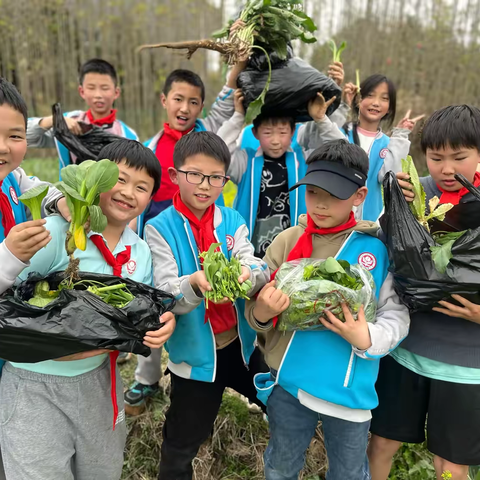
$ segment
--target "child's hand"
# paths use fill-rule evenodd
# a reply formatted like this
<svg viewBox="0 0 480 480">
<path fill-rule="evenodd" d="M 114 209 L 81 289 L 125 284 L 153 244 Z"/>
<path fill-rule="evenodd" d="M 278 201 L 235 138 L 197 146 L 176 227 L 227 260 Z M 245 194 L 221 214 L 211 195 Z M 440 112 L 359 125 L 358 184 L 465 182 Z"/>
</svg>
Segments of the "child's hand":
<svg viewBox="0 0 480 480">
<path fill-rule="evenodd" d="M 256 304 L 253 311 L 254 317 L 261 323 L 266 323 L 271 319 L 277 316 L 286 310 L 290 303 L 289 297 L 279 289 L 275 289 L 275 280 L 274 280 L 267 284 L 266 284 L 257 297 Z"/>
<path fill-rule="evenodd" d="M 144 338 L 143 344 L 150 348 L 155 349 L 161 348 L 164 344 L 172 335 L 176 327 L 176 322 L 174 314 L 171 312 L 167 312 L 160 317 L 160 322 L 164 324 L 160 329 L 153 331 L 148 331 Z"/>
<path fill-rule="evenodd" d="M 245 113 L 245 109 L 243 105 L 244 97 L 241 89 L 239 88 L 235 90 L 234 97 L 234 104 L 235 112 L 242 114 L 244 117 Z"/>
<path fill-rule="evenodd" d="M 405 116 L 399 123 L 397 126 L 397 128 L 407 129 L 411 132 L 414 128 L 417 122 L 424 118 L 426 114 L 423 114 L 412 119 L 410 119 L 411 110 L 408 110 L 408 111 Z"/>
<path fill-rule="evenodd" d="M 343 89 L 342 96 L 344 103 L 345 103 L 350 107 L 352 107 L 352 104 L 355 97 L 358 91 L 358 87 L 355 84 L 351 83 L 347 83 L 344 87 Z"/>
<path fill-rule="evenodd" d="M 250 279 L 250 275 L 251 271 L 248 267 L 243 266 L 241 267 L 242 273 L 238 278 L 238 281 L 240 284 Z"/>
<path fill-rule="evenodd" d="M 7 247 L 13 255 L 26 264 L 38 251 L 49 243 L 51 239 L 50 232 L 45 227 L 46 219 L 41 219 L 22 223 L 13 227 L 5 240 Z"/>
<path fill-rule="evenodd" d="M 329 77 L 333 79 L 338 86 L 341 86 L 344 80 L 344 72 L 343 63 L 341 62 L 334 62 L 333 64 L 329 65 L 329 68 L 327 73 Z"/>
<path fill-rule="evenodd" d="M 401 172 L 396 173 L 396 177 L 400 187 L 402 188 L 402 192 L 407 202 L 411 202 L 413 201 L 415 196 L 413 190 L 412 192 L 413 187 L 411 183 L 408 181 L 410 177 L 407 173 Z"/>
<path fill-rule="evenodd" d="M 200 293 L 203 297 L 207 291 L 211 291 L 212 288 L 207 279 L 204 270 L 200 270 L 190 275 L 189 280 L 190 284 L 197 294 Z"/>
<path fill-rule="evenodd" d="M 57 210 L 66 221 L 69 222 L 71 221 L 71 214 L 65 197 L 61 197 L 57 202 Z"/>
<path fill-rule="evenodd" d="M 346 322 L 343 322 L 332 314 L 330 311 L 326 311 L 327 320 L 320 316 L 321 323 L 329 330 L 339 335 L 356 348 L 360 350 L 366 350 L 372 346 L 370 335 L 364 312 L 363 304 L 359 310 L 357 320 L 354 319 L 351 312 L 345 303 L 342 303 L 342 308 Z"/>
<path fill-rule="evenodd" d="M 444 301 L 437 302 L 445 308 L 436 307 L 433 310 L 444 314 L 451 317 L 460 318 L 479 324 L 480 324 L 480 305 L 475 304 L 467 300 L 463 297 L 459 295 L 453 294 L 452 297 L 464 306 L 457 306 L 451 303 Z"/>
<path fill-rule="evenodd" d="M 331 104 L 336 100 L 336 96 L 332 97 L 329 101 L 326 101 L 321 92 L 318 92 L 316 97 L 308 103 L 308 112 L 314 121 L 318 122 L 323 120 L 328 109 Z"/>
</svg>

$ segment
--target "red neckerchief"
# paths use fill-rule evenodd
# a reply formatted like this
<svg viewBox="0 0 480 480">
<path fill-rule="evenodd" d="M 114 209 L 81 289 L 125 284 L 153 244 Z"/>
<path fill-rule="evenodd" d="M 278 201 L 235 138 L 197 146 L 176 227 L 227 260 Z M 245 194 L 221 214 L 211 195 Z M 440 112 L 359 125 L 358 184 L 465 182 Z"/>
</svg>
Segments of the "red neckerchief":
<svg viewBox="0 0 480 480">
<path fill-rule="evenodd" d="M 174 167 L 173 160 L 173 153 L 177 142 L 185 135 L 191 132 L 194 127 L 187 131 L 183 132 L 178 131 L 171 128 L 168 123 L 165 123 L 163 133 L 156 147 L 155 154 L 160 163 L 162 169 L 161 184 L 159 190 L 153 197 L 153 201 L 158 202 L 160 201 L 171 200 L 176 192 L 178 192 L 178 186 L 171 182 L 168 170 L 170 167 Z"/>
<path fill-rule="evenodd" d="M 173 205 L 176 210 L 188 219 L 198 248 L 200 252 L 207 251 L 212 243 L 217 243 L 214 233 L 214 219 L 215 205 L 213 204 L 207 209 L 200 220 L 192 213 L 182 200 L 178 191 L 173 198 Z M 214 334 L 219 334 L 234 328 L 237 322 L 235 310 L 232 303 L 216 304 L 209 302 L 208 308 L 205 314 L 205 323 L 209 320 Z"/>
<path fill-rule="evenodd" d="M 109 125 L 113 124 L 116 120 L 116 116 L 117 110 L 113 109 L 109 115 L 100 119 L 95 120 L 91 111 L 91 109 L 89 109 L 86 113 L 86 115 L 91 125 L 92 124 L 98 126 Z"/>
<path fill-rule="evenodd" d="M 125 250 L 114 256 L 107 246 L 102 236 L 97 234 L 94 234 L 89 237 L 99 250 L 108 265 L 110 265 L 113 269 L 113 274 L 116 276 L 122 277 L 122 266 L 130 260 L 131 254 L 131 246 L 127 245 Z M 109 352 L 111 380 L 111 395 L 113 410 L 113 430 L 115 430 L 116 423 L 118 416 L 118 408 L 116 390 L 116 363 L 119 355 L 119 351 Z"/>
<path fill-rule="evenodd" d="M 440 199 L 440 203 L 443 204 L 450 203 L 454 205 L 459 205 L 460 201 L 463 196 L 469 193 L 468 189 L 464 187 L 457 191 L 452 192 L 443 190 L 437 183 L 437 186 L 442 193 Z M 480 173 L 476 171 L 473 184 L 476 188 L 480 186 Z"/>
<path fill-rule="evenodd" d="M 3 183 L 3 179 L 0 183 L 0 212 L 2 216 L 1 222 L 4 229 L 4 237 L 6 238 L 11 229 L 15 226 L 16 222 L 13 213 L 12 207 L 8 198 L 6 194 L 1 189 Z"/>
<path fill-rule="evenodd" d="M 307 216 L 307 226 L 304 232 L 288 255 L 287 262 L 303 258 L 311 258 L 313 250 L 313 234 L 321 235 L 334 234 L 355 227 L 357 223 L 352 210 L 346 223 L 330 228 L 318 228 L 308 213 Z M 277 316 L 273 318 L 273 326 L 275 327 L 279 318 Z M 271 280 L 274 280 L 278 269 L 271 274 Z"/>
</svg>

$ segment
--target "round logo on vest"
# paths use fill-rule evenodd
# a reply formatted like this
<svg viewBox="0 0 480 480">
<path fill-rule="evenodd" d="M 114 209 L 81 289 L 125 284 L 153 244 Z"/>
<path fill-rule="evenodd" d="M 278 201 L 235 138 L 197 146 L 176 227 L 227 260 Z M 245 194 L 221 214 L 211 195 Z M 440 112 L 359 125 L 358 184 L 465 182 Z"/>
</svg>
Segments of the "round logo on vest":
<svg viewBox="0 0 480 480">
<path fill-rule="evenodd" d="M 231 235 L 227 235 L 226 237 L 227 245 L 227 250 L 229 251 L 233 250 L 235 242 L 233 237 Z"/>
<path fill-rule="evenodd" d="M 376 267 L 377 263 L 376 257 L 372 254 L 368 252 L 366 252 L 361 254 L 358 258 L 358 263 L 362 266 L 367 270 L 371 271 L 372 270 Z"/>
<path fill-rule="evenodd" d="M 132 275 L 135 272 L 137 265 L 135 260 L 129 260 L 126 265 L 126 267 L 128 274 Z"/>
<path fill-rule="evenodd" d="M 14 188 L 13 186 L 10 186 L 9 191 L 10 196 L 13 202 L 17 205 L 19 204 L 18 198 Z"/>
<path fill-rule="evenodd" d="M 381 150 L 379 156 L 383 159 L 385 159 L 388 153 L 388 149 L 386 148 L 385 148 Z"/>
</svg>

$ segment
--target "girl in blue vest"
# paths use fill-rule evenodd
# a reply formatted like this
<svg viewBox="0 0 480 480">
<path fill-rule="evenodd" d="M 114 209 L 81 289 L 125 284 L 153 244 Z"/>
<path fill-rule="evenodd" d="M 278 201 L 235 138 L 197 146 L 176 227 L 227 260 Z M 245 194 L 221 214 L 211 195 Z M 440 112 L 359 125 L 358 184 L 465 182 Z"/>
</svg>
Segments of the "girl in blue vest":
<svg viewBox="0 0 480 480">
<path fill-rule="evenodd" d="M 206 306 L 204 294 L 212 289 L 203 270 L 199 254 L 209 249 L 211 243 L 221 243 L 220 249 L 228 259 L 237 258 L 243 267 L 240 282 L 250 279 L 252 286 L 248 296 L 254 295 L 268 280 L 269 274 L 264 262 L 255 257 L 244 220 L 235 210 L 214 205 L 228 179 L 226 173 L 230 159 L 227 145 L 213 132 L 193 132 L 178 141 L 174 151 L 174 166 L 169 169 L 170 178 L 179 188 L 172 205 L 145 225 L 145 238 L 152 252 L 155 286 L 176 296 L 177 302 L 173 312 L 178 315 L 177 330 L 165 345 L 169 355 L 168 368 L 172 381 L 171 404 L 164 423 L 159 480 L 188 480 L 192 478 L 192 462 L 200 446 L 210 435 L 226 387 L 231 387 L 255 403 L 262 405 L 257 398 L 253 382 L 254 374 L 267 369 L 255 344 L 256 334 L 244 318 L 244 301 L 214 303 L 210 300 Z"/>
<path fill-rule="evenodd" d="M 299 224 L 279 234 L 267 251 L 265 259 L 271 271 L 276 271 L 284 262 L 302 258 L 323 259 L 334 256 L 353 264 L 359 264 L 370 271 L 375 281 L 377 302 L 377 317 L 375 323 L 367 323 L 361 307 L 356 322 L 347 307 L 343 306 L 346 321 L 342 322 L 330 312 L 319 319 L 326 330 L 313 331 L 280 332 L 274 326 L 273 318 L 288 309 L 289 297 L 275 288 L 275 279 L 263 288 L 255 301 L 247 302 L 246 315 L 248 323 L 260 333 L 258 340 L 265 350 L 265 358 L 271 373 L 256 375 L 255 382 L 260 397 L 266 403 L 270 430 L 270 439 L 265 455 L 265 480 L 296 480 L 304 464 L 305 455 L 318 423 L 322 421 L 329 466 L 326 480 L 366 480 L 370 478 L 366 453 L 371 412 L 378 404 L 375 388 L 380 358 L 390 353 L 408 333 L 409 312 L 400 302 L 393 288 L 393 277 L 388 271 L 388 256 L 385 246 L 375 236 L 377 228 L 375 222 L 356 221 L 352 209 L 361 205 L 367 195 L 368 157 L 361 148 L 340 139 L 318 149 L 309 157 L 307 174 L 293 188 L 306 185 L 307 214 L 300 217 Z"/>
<path fill-rule="evenodd" d="M 396 89 L 392 81 L 380 74 L 375 74 L 364 80 L 361 84 L 359 93 L 356 86 L 350 83 L 344 87 L 344 102 L 353 106 L 354 115 L 357 119 L 354 123 L 345 123 L 343 130 L 349 142 L 361 146 L 368 155 L 370 164 L 367 184 L 368 194 L 364 204 L 357 209 L 355 214 L 357 219 L 377 221 L 383 210 L 383 203 L 381 187 L 385 174 L 389 171 L 399 172 L 402 168 L 401 161 L 408 155 L 410 147 L 409 136 L 415 125 L 423 116 L 412 119 L 409 118 L 410 111 L 394 129 L 391 138 L 382 132 L 381 126 L 387 130 L 392 126 L 396 112 Z"/>
</svg>

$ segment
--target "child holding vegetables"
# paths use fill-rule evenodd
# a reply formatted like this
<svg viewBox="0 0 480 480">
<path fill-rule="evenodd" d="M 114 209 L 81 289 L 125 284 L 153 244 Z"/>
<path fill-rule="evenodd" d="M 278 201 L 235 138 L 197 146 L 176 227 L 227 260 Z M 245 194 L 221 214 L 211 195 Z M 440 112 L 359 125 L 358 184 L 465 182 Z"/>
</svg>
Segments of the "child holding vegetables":
<svg viewBox="0 0 480 480">
<path fill-rule="evenodd" d="M 270 429 L 270 440 L 265 455 L 265 475 L 267 480 L 296 480 L 304 464 L 305 453 L 314 434 L 318 421 L 322 421 L 329 465 L 327 480 L 365 480 L 369 478 L 366 452 L 371 411 L 377 404 L 375 385 L 380 358 L 392 351 L 408 332 L 409 318 L 407 309 L 400 302 L 393 288 L 386 248 L 375 236 L 377 226 L 372 222 L 355 220 L 352 209 L 361 205 L 367 195 L 368 157 L 362 149 L 343 140 L 327 143 L 313 152 L 307 160 L 307 173 L 292 189 L 306 184 L 307 215 L 300 216 L 299 225 L 281 232 L 267 250 L 265 260 L 271 271 L 276 271 L 284 262 L 302 258 L 325 258 L 334 256 L 351 264 L 358 263 L 370 271 L 375 281 L 378 304 L 375 323 L 367 323 L 361 306 L 356 322 L 347 306 L 343 303 L 344 323 L 326 309 L 320 321 L 325 331 L 278 332 L 272 319 L 289 307 L 289 297 L 276 287 L 274 279 L 262 289 L 257 298 L 247 303 L 246 316 L 249 323 L 259 334 L 259 342 L 265 353 L 270 373 L 256 375 L 255 382 L 260 397 L 266 403 Z"/>
<path fill-rule="evenodd" d="M 174 151 L 174 166 L 169 169 L 170 179 L 180 190 L 174 197 L 172 206 L 146 224 L 145 237 L 153 256 L 155 286 L 176 296 L 177 302 L 173 312 L 179 315 L 177 329 L 166 345 L 169 355 L 168 368 L 172 381 L 171 402 L 164 424 L 159 479 L 164 480 L 192 479 L 192 462 L 200 446 L 209 436 L 219 409 L 224 389 L 230 386 L 253 402 L 258 403 L 252 377 L 264 367 L 260 352 L 255 347 L 255 333 L 244 319 L 244 301 L 225 298 L 219 303 L 213 303 L 211 293 L 218 298 L 229 296 L 232 288 L 238 291 L 238 285 L 251 281 L 246 293 L 250 297 L 267 282 L 269 274 L 264 262 L 254 256 L 254 249 L 248 239 L 248 231 L 243 219 L 235 210 L 214 205 L 228 179 L 226 175 L 230 161 L 230 155 L 224 142 L 213 132 L 193 132 L 178 141 Z M 238 278 L 227 277 L 223 262 L 218 266 L 212 264 L 212 251 L 217 243 L 230 264 L 239 261 L 241 266 L 237 271 Z M 208 283 L 207 274 L 216 278 L 215 283 Z M 202 262 L 209 271 L 204 272 Z"/>
<path fill-rule="evenodd" d="M 121 477 L 126 431 L 121 377 L 115 367 L 115 357 L 108 359 L 107 351 L 101 349 L 36 363 L 17 363 L 9 362 L 5 365 L 0 383 L 0 441 L 7 477 L 25 480 L 62 480 L 74 478 L 117 480 Z M 146 243 L 128 228 L 128 223 L 143 211 L 160 184 L 161 170 L 153 153 L 135 140 L 120 140 L 105 147 L 100 154 L 100 158 L 107 157 L 118 165 L 118 180 L 112 189 L 100 194 L 99 205 L 108 222 L 102 234 L 89 232 L 85 250 L 79 248 L 74 252 L 82 271 L 117 275 L 148 284 L 152 282 L 152 268 L 150 251 Z M 37 253 L 30 260 L 30 265 L 24 263 L 19 278 L 24 280 L 31 271 L 46 275 L 52 272 L 66 270 L 69 258 L 65 251 L 65 238 L 70 225 L 58 215 L 47 218 L 46 227 L 48 231 L 38 240 Z M 174 314 L 166 313 L 160 318 L 164 328 L 147 332 L 143 343 L 153 349 L 161 347 L 175 329 Z M 112 175 L 96 170 L 98 176 L 90 190 L 106 182 L 112 182 Z M 2 290 L 9 286 L 3 283 Z"/>
<path fill-rule="evenodd" d="M 309 114 L 314 120 L 303 124 L 296 130 L 294 118 L 283 116 L 280 111 L 277 115 L 260 115 L 253 122 L 253 134 L 259 142 L 260 149 L 245 148 L 237 146 L 237 138 L 241 133 L 245 115 L 241 90 L 236 90 L 235 95 L 235 114 L 222 127 L 218 133 L 225 141 L 229 147 L 232 159 L 228 172 L 232 181 L 239 186 L 234 206 L 246 220 L 256 255 L 262 257 L 277 234 L 297 222 L 298 216 L 306 212 L 306 208 L 303 188 L 289 193 L 290 189 L 306 171 L 305 157 L 323 142 L 344 137 L 336 125 L 332 123 L 326 115 L 327 108 L 335 101 L 335 96 L 327 102 L 320 92 L 308 105 Z"/>
<path fill-rule="evenodd" d="M 79 94 L 85 102 L 88 108 L 86 112 L 78 110 L 72 111 L 65 114 L 67 126 L 74 135 L 82 135 L 82 130 L 79 122 L 96 125 L 101 127 L 114 134 L 125 138 L 138 140 L 137 134 L 116 116 L 117 110 L 113 108 L 115 100 L 120 96 L 121 91 L 116 70 L 110 63 L 102 59 L 96 58 L 87 61 L 80 67 L 78 80 L 79 84 L 78 89 Z M 53 115 L 41 118 L 31 117 L 28 122 L 27 135 L 29 148 L 47 148 L 56 147 L 58 152 L 60 169 L 71 163 L 75 163 L 75 159 L 66 147 L 57 141 L 53 136 Z"/>
<path fill-rule="evenodd" d="M 396 112 L 396 88 L 391 80 L 380 74 L 376 74 L 367 78 L 361 83 L 359 92 L 357 87 L 350 83 L 344 87 L 344 101 L 351 107 L 358 118 L 357 122 L 344 124 L 343 130 L 349 142 L 361 146 L 369 156 L 370 165 L 367 185 L 369 192 L 365 202 L 356 211 L 356 218 L 366 220 L 377 221 L 383 209 L 383 201 L 381 191 L 381 185 L 386 172 L 391 171 L 397 172 L 401 171 L 401 160 L 407 156 L 410 148 L 409 136 L 415 126 L 416 122 L 423 118 L 423 115 L 410 119 L 410 112 L 400 121 L 390 137 L 382 132 L 381 125 L 386 129 L 390 128 L 394 120 Z"/>
<path fill-rule="evenodd" d="M 394 455 L 403 442 L 422 443 L 425 439 L 425 425 L 426 421 L 428 449 L 435 455 L 434 462 L 437 479 L 442 480 L 444 471 L 450 471 L 456 480 L 467 480 L 469 465 L 480 465 L 480 432 L 479 426 L 480 382 L 480 306 L 458 295 L 452 295 L 457 305 L 450 301 L 442 301 L 434 311 L 413 312 L 410 333 L 394 353 L 381 361 L 379 377 L 376 385 L 379 397 L 379 407 L 374 410 L 371 429 L 373 434 L 369 448 L 369 455 L 373 480 L 387 480 Z M 442 204 L 449 203 L 457 205 L 465 200 L 468 192 L 453 176 L 460 173 L 473 185 L 480 187 L 480 175 L 476 170 L 480 161 L 480 109 L 467 105 L 458 105 L 443 108 L 433 113 L 424 126 L 420 143 L 426 156 L 430 176 L 420 179 L 426 194 L 426 205 L 436 195 Z M 396 174 L 407 201 L 413 201 L 414 197 L 408 175 L 401 172 Z"/>
</svg>

